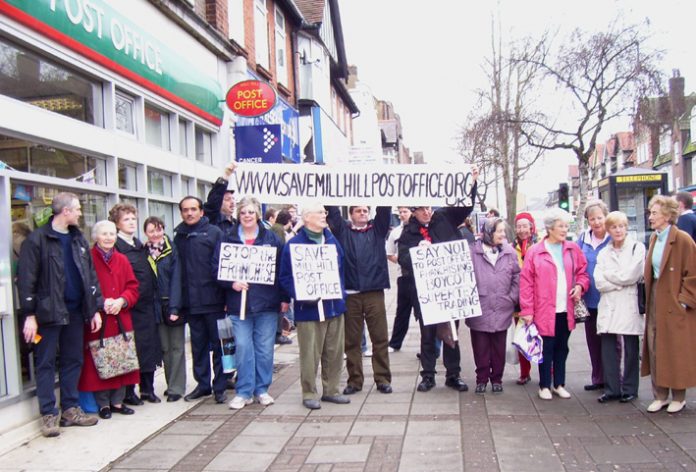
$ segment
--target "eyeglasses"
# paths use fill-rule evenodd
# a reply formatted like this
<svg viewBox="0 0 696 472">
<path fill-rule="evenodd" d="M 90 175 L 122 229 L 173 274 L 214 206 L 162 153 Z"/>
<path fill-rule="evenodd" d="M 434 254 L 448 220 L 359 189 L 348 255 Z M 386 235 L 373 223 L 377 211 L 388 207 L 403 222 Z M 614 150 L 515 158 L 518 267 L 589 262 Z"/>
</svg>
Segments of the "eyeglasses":
<svg viewBox="0 0 696 472">
<path fill-rule="evenodd" d="M 354 209 L 353 212 L 356 213 L 369 213 L 369 210 L 367 209 Z"/>
<path fill-rule="evenodd" d="M 240 216 L 245 215 L 243 216 L 250 215 L 256 215 L 256 212 L 252 210 L 241 210 L 239 213 Z"/>
<path fill-rule="evenodd" d="M 325 210 L 320 210 L 316 211 L 311 211 L 305 212 L 308 214 L 329 215 L 327 214 L 329 213 Z"/>
</svg>

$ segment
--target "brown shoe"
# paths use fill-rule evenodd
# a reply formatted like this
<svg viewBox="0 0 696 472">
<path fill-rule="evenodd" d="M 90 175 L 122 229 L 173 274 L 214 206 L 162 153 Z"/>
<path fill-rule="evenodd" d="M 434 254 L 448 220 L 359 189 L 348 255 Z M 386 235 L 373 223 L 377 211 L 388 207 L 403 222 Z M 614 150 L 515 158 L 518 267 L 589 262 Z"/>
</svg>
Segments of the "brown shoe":
<svg viewBox="0 0 696 472">
<path fill-rule="evenodd" d="M 98 423 L 98 419 L 94 416 L 90 416 L 86 414 L 78 407 L 72 407 L 62 412 L 62 415 L 60 421 L 60 426 L 64 427 L 75 426 L 92 426 Z"/>
<path fill-rule="evenodd" d="M 59 436 L 60 432 L 59 425 L 59 415 L 44 415 L 41 419 L 41 432 L 44 437 L 55 437 Z"/>
</svg>

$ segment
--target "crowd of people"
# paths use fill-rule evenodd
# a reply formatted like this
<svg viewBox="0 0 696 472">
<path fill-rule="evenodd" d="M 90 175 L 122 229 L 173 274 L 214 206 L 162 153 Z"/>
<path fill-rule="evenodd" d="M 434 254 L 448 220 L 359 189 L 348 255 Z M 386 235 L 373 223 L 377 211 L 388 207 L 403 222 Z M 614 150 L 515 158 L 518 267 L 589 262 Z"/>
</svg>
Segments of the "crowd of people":
<svg viewBox="0 0 696 472">
<path fill-rule="evenodd" d="M 275 402 L 269 391 L 273 376 L 274 343 L 289 344 L 288 332 L 296 328 L 300 357 L 300 382 L 304 407 L 318 410 L 323 402 L 345 404 L 365 386 L 361 348 L 367 331 L 372 347 L 372 370 L 376 390 L 383 394 L 393 393 L 389 354 L 402 349 L 412 311 L 419 324 L 421 379 L 416 390 L 426 393 L 436 386 L 437 359 L 442 357 L 446 386 L 462 393 L 470 389 L 462 378 L 460 343 L 443 341 L 441 326 L 424 323 L 409 249 L 461 239 L 470 240 L 470 250 L 482 316 L 467 318 L 475 367 L 475 394 L 502 394 L 508 329 L 518 319 L 534 324 L 543 340 L 543 361 L 539 363 L 539 399 L 571 398 L 565 382 L 569 338 L 576 325 L 575 308 L 584 302 L 590 314 L 584 327 L 592 371 L 586 390 L 603 390 L 598 402 L 629 402 L 637 398 L 639 373 L 651 376 L 654 399 L 647 410 L 677 412 L 684 407 L 686 389 L 696 385 L 696 233 L 691 195 L 656 196 L 649 201 L 651 236 L 648 249 L 629 235 L 626 214 L 610 212 L 602 201 L 589 201 L 584 212 L 589 228 L 574 242 L 568 240 L 570 214 L 559 209 L 548 210 L 544 219 L 545 237 L 539 241 L 534 219 L 528 212 L 516 215 L 514 229 L 492 211 L 478 232 L 469 217 L 475 204 L 477 171 L 474 167 L 469 206 L 434 209 L 426 206 L 398 208 L 400 224 L 391 229 L 391 207 L 377 207 L 372 220 L 368 206 L 350 206 L 346 221 L 338 208 L 315 203 L 302 206 L 300 216 L 294 205 L 264 211 L 256 198 L 243 197 L 237 202 L 227 183 L 237 164 L 229 164 L 204 201 L 189 195 L 178 203 L 182 221 L 168 238 L 163 220 L 152 216 L 141 222 L 145 243 L 138 239 L 139 217 L 136 207 L 121 202 L 92 227 L 92 248 L 79 230 L 80 202 L 75 194 L 64 192 L 53 197 L 51 221 L 28 235 L 20 250 L 17 281 L 25 342 L 33 346 L 42 433 L 48 437 L 60 435 L 60 427 L 94 425 L 99 420 L 80 408 L 79 392 L 93 392 L 101 420 L 114 414 L 133 415 L 138 405 L 162 402 L 153 385 L 156 368 L 164 366 L 166 402 L 189 401 L 212 395 L 217 403 L 227 403 L 227 391 L 234 383 L 235 395 L 227 406 L 239 410 L 254 402 L 267 406 Z M 342 295 L 341 299 L 297 299 L 298 281 L 292 267 L 292 245 L 334 245 Z M 272 285 L 217 279 L 221 243 L 273 248 L 276 266 Z M 106 377 L 94 360 L 89 345 L 133 332 L 137 366 Z M 230 318 L 236 342 L 236 381 L 224 370 L 217 322 Z M 390 338 L 385 305 L 385 290 L 390 288 L 389 262 L 398 264 L 396 316 Z M 185 324 L 189 326 L 194 388 L 186 394 Z M 531 381 L 531 364 L 520 354 L 519 386 Z M 59 352 L 60 411 L 53 391 Z M 347 372 L 345 387 L 340 389 L 344 359 Z M 640 367 L 639 336 L 645 336 Z M 321 391 L 315 382 L 321 364 Z"/>
</svg>

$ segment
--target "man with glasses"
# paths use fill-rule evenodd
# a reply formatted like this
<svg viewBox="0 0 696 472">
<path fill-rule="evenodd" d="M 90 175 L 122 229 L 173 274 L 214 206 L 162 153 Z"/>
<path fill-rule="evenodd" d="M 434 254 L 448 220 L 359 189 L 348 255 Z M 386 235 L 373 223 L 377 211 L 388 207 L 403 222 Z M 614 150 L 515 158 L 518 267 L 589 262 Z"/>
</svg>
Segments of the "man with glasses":
<svg viewBox="0 0 696 472">
<path fill-rule="evenodd" d="M 26 343 L 35 345 L 34 350 L 36 357 L 36 391 L 41 416 L 41 433 L 46 437 L 54 437 L 60 434 L 59 426 L 91 426 L 97 423 L 97 417 L 86 415 L 79 406 L 78 383 L 83 361 L 84 325 L 88 323 L 93 333 L 101 329 L 102 320 L 98 310 L 102 308 L 104 303 L 87 241 L 78 228 L 81 208 L 77 195 L 62 191 L 54 197 L 51 204 L 53 215 L 47 223 L 29 235 L 21 247 L 18 265 L 18 287 L 21 313 L 25 317 L 23 332 Z M 61 415 L 56 407 L 55 388 L 56 359 L 59 351 L 60 355 L 59 371 Z"/>
<path fill-rule="evenodd" d="M 342 404 L 350 403 L 350 399 L 340 394 L 339 385 L 343 361 L 344 339 L 344 321 L 345 303 L 342 298 L 336 299 L 311 301 L 295 300 L 295 317 L 300 355 L 300 375 L 303 404 L 307 409 L 320 409 L 321 405 L 316 386 L 316 376 L 320 361 L 322 369 L 322 392 L 321 401 Z M 342 293 L 344 289 L 343 270 L 343 250 L 334 236 L 327 228 L 327 213 L 321 204 L 310 204 L 302 209 L 303 226 L 295 237 L 288 241 L 282 252 L 279 280 L 282 288 L 294 299 L 296 295 L 290 250 L 294 244 L 308 244 L 335 245 Z M 324 320 L 320 318 L 319 302 L 323 308 Z"/>
<path fill-rule="evenodd" d="M 390 367 L 388 352 L 388 327 L 386 316 L 384 290 L 390 287 L 385 246 L 391 218 L 391 207 L 386 206 L 378 207 L 375 220 L 369 221 L 369 206 L 349 206 L 349 222 L 344 221 L 337 207 L 328 206 L 328 219 L 329 227 L 339 241 L 345 252 L 345 285 L 346 289 L 345 350 L 347 362 L 348 381 L 343 393 L 349 395 L 362 390 L 364 380 L 361 349 L 361 342 L 363 338 L 363 328 L 366 323 L 372 346 L 372 359 L 373 374 L 377 390 L 382 393 L 388 394 L 392 392 Z"/>
<path fill-rule="evenodd" d="M 424 325 L 414 277 L 411 258 L 409 250 L 413 247 L 462 239 L 457 227 L 462 224 L 472 211 L 476 196 L 478 169 L 474 166 L 472 170 L 473 185 L 470 196 L 472 206 L 456 207 L 445 207 L 433 212 L 432 208 L 428 206 L 412 207 L 412 215 L 408 223 L 404 227 L 399 242 L 399 253 L 398 260 L 402 270 L 406 291 L 411 294 L 412 301 L 419 324 L 421 336 L 420 356 L 422 380 L 416 389 L 421 392 L 426 392 L 435 387 L 435 368 L 437 355 L 436 344 L 436 325 Z M 461 378 L 460 351 L 458 342 L 452 348 L 444 342 L 443 347 L 443 361 L 446 371 L 446 380 L 445 385 L 458 391 L 468 391 L 468 386 Z"/>
</svg>

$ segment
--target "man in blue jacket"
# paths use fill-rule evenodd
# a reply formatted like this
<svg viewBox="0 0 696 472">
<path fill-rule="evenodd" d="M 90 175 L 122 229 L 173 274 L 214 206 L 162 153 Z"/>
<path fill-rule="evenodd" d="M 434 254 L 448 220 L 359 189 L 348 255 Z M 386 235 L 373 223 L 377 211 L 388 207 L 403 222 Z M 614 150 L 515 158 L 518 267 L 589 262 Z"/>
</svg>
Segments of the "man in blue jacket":
<svg viewBox="0 0 696 472">
<path fill-rule="evenodd" d="M 297 300 L 292 266 L 291 251 L 294 244 L 323 244 L 336 246 L 342 294 L 344 289 L 343 270 L 343 251 L 339 243 L 327 228 L 326 211 L 322 205 L 314 204 L 303 208 L 302 215 L 304 222 L 303 228 L 284 246 L 281 259 L 280 280 L 281 287 L 295 300 L 295 316 L 300 354 L 300 374 L 303 404 L 308 409 L 321 409 L 316 386 L 316 376 L 320 361 L 322 368 L 322 401 L 342 404 L 350 403 L 350 399 L 340 394 L 339 385 L 343 362 L 344 342 L 344 320 L 345 304 L 343 299 L 317 300 L 313 301 Z M 319 304 L 321 303 L 325 320 L 321 321 Z"/>
<path fill-rule="evenodd" d="M 186 402 L 210 395 L 214 391 L 216 403 L 223 403 L 227 400 L 225 392 L 228 377 L 222 372 L 221 351 L 217 329 L 217 320 L 224 317 L 224 294 L 215 277 L 218 262 L 215 258 L 215 252 L 222 240 L 222 231 L 216 226 L 212 225 L 204 214 L 202 200 L 193 196 L 187 196 L 180 201 L 179 206 L 183 222 L 176 227 L 174 241 L 180 256 L 182 272 L 182 314 L 186 315 L 190 330 L 193 362 L 193 372 L 197 385 L 194 390 L 184 397 Z M 210 351 L 211 347 L 213 351 L 213 366 L 214 378 L 211 384 Z"/>
<path fill-rule="evenodd" d="M 29 235 L 22 245 L 18 263 L 18 288 L 21 312 L 24 317 L 23 334 L 27 344 L 35 343 L 36 391 L 41 416 L 41 432 L 46 437 L 54 437 L 60 434 L 59 426 L 91 426 L 97 423 L 96 417 L 86 415 L 79 407 L 78 382 L 83 362 L 83 337 L 85 324 L 89 324 L 92 332 L 99 331 L 102 321 L 98 310 L 103 307 L 103 299 L 87 242 L 78 228 L 81 209 L 78 197 L 74 193 L 61 192 L 54 197 L 51 206 L 53 214 L 49 222 Z M 60 354 L 59 376 L 62 416 L 56 407 L 55 389 L 56 357 L 59 350 Z"/>
<path fill-rule="evenodd" d="M 366 323 L 372 344 L 372 367 L 377 390 L 384 394 L 392 393 L 388 346 L 388 327 L 386 316 L 384 290 L 390 287 L 385 244 L 391 219 L 391 207 L 385 206 L 377 208 L 376 219 L 369 221 L 369 206 L 349 206 L 349 222 L 344 221 L 337 207 L 329 206 L 328 211 L 329 227 L 339 241 L 345 253 L 346 310 L 345 321 L 345 350 L 347 358 L 348 381 L 343 393 L 349 395 L 362 390 L 364 380 L 361 349 L 361 342 L 363 338 L 363 328 Z"/>
<path fill-rule="evenodd" d="M 690 192 L 681 191 L 675 194 L 675 198 L 678 204 L 679 215 L 677 222 L 677 227 L 681 230 L 687 232 L 696 243 L 696 214 L 692 211 L 693 203 L 693 197 Z"/>
</svg>

